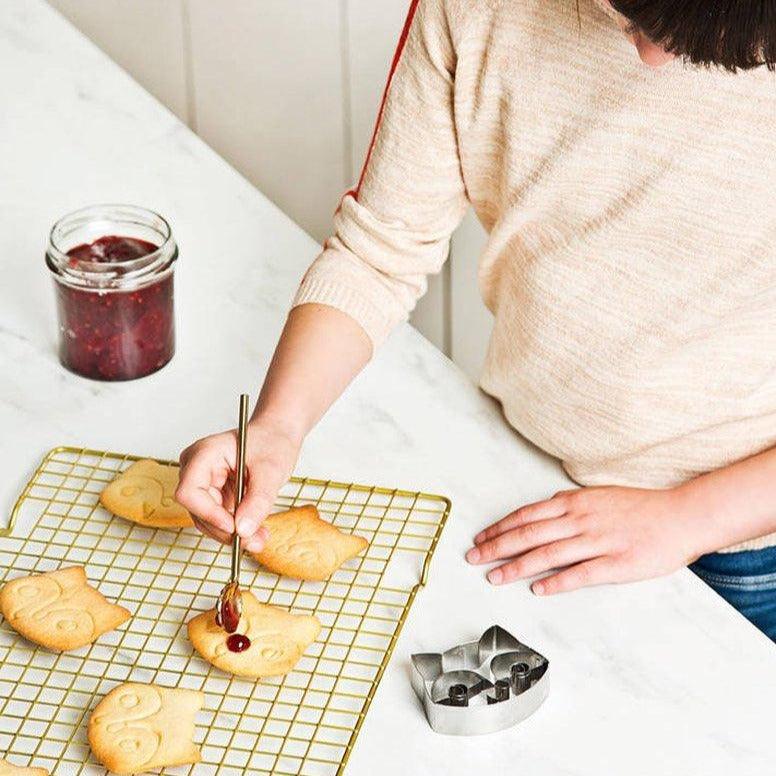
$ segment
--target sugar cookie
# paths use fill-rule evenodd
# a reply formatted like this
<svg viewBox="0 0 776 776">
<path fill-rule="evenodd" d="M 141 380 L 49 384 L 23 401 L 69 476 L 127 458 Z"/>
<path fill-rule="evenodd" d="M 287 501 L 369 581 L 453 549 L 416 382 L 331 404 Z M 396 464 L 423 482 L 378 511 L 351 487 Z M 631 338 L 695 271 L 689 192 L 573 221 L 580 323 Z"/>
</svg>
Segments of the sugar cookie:
<svg viewBox="0 0 776 776">
<path fill-rule="evenodd" d="M 15 766 L 0 757 L 0 776 L 49 776 L 49 771 L 43 768 L 23 766 Z"/>
<path fill-rule="evenodd" d="M 368 541 L 362 537 L 341 532 L 338 528 L 320 518 L 315 506 L 307 505 L 269 516 L 262 524 L 269 530 L 269 538 L 263 550 L 250 554 L 269 570 L 281 575 L 303 580 L 318 581 L 326 579 L 347 560 L 361 553 L 368 545 Z"/>
<path fill-rule="evenodd" d="M 119 626 L 131 616 L 129 611 L 120 606 L 110 603 L 94 588 L 89 586 L 83 567 L 69 567 L 52 572 L 19 578 L 6 583 L 0 591 L 0 611 L 17 632 L 34 642 L 56 651 L 74 650 L 93 642 L 101 635 Z"/>
<path fill-rule="evenodd" d="M 135 462 L 126 470 L 117 476 L 100 494 L 100 501 L 107 509 L 117 515 L 144 526 L 162 528 L 172 528 L 187 527 L 193 525 L 190 513 L 173 499 L 179 478 L 179 467 L 172 465 L 164 465 L 149 459 Z"/>
<path fill-rule="evenodd" d="M 215 621 L 215 609 L 196 616 L 188 624 L 188 634 L 195 649 L 203 658 L 215 666 L 231 674 L 255 678 L 283 675 L 289 672 L 302 656 L 305 650 L 317 637 L 321 629 L 319 621 L 313 616 L 297 616 L 278 608 L 260 603 L 251 592 L 242 591 L 243 612 L 237 632 L 250 638 L 250 646 L 242 652 L 231 652 L 226 643 L 229 636 Z"/>
<path fill-rule="evenodd" d="M 97 760 L 110 771 L 119 774 L 128 774 L 170 766 L 199 763 L 200 749 L 193 741 L 195 730 L 194 717 L 204 704 L 204 694 L 198 691 L 183 689 L 172 689 L 151 684 L 125 683 L 116 687 L 101 700 L 92 713 L 88 723 L 88 740 L 92 751 Z"/>
</svg>

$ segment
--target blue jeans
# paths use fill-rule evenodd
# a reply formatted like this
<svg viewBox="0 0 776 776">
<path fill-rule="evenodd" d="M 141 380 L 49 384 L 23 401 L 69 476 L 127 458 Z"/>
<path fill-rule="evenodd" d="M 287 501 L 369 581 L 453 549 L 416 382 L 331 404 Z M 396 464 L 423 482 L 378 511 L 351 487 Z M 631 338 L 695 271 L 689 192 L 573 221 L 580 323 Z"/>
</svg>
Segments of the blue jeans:
<svg viewBox="0 0 776 776">
<path fill-rule="evenodd" d="M 776 547 L 769 547 L 764 549 L 729 553 L 714 553 L 703 556 L 690 566 L 691 570 L 770 638 L 776 642 Z"/>
</svg>

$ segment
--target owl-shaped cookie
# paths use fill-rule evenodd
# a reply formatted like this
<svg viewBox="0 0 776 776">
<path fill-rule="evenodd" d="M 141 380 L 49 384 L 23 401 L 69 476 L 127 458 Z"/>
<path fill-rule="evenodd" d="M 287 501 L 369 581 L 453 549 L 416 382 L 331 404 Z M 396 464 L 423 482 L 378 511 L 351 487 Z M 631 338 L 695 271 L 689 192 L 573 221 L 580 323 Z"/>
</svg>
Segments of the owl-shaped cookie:
<svg viewBox="0 0 776 776">
<path fill-rule="evenodd" d="M 200 751 L 193 741 L 195 730 L 194 718 L 205 702 L 203 693 L 186 689 L 172 689 L 150 684 L 126 683 L 115 688 L 102 699 L 91 714 L 88 725 L 88 740 L 95 758 L 110 771 L 119 774 L 130 774 L 170 766 L 196 763 L 200 761 Z"/>
<path fill-rule="evenodd" d="M 242 615 L 237 632 L 250 638 L 250 647 L 241 652 L 230 652 L 226 643 L 229 636 L 215 621 L 215 609 L 202 613 L 188 622 L 189 637 L 196 651 L 206 660 L 215 666 L 231 674 L 255 678 L 283 675 L 289 672 L 302 656 L 305 650 L 317 637 L 321 629 L 319 621 L 313 616 L 297 616 L 276 607 L 262 604 L 249 591 L 242 591 Z"/>
<path fill-rule="evenodd" d="M 100 494 L 100 501 L 108 510 L 119 516 L 144 526 L 159 528 L 179 528 L 193 525 L 190 513 L 173 498 L 179 479 L 179 468 L 173 465 L 163 465 L 153 460 L 142 460 L 134 463 L 126 470 L 117 476 Z"/>
<path fill-rule="evenodd" d="M 49 776 L 49 771 L 43 768 L 24 766 L 15 766 L 0 757 L 0 776 Z"/>
<path fill-rule="evenodd" d="M 269 570 L 281 575 L 303 580 L 318 581 L 326 579 L 346 561 L 362 552 L 369 545 L 365 538 L 343 532 L 319 517 L 318 510 L 311 504 L 269 516 L 263 524 L 270 534 L 264 549 L 251 555 Z"/>
<path fill-rule="evenodd" d="M 0 611 L 14 629 L 29 640 L 56 651 L 74 650 L 93 642 L 101 635 L 117 627 L 130 617 L 130 612 L 120 606 L 110 603 L 95 589 L 89 586 L 83 567 L 69 567 L 52 572 L 20 578 L 6 583 L 0 591 Z"/>
</svg>

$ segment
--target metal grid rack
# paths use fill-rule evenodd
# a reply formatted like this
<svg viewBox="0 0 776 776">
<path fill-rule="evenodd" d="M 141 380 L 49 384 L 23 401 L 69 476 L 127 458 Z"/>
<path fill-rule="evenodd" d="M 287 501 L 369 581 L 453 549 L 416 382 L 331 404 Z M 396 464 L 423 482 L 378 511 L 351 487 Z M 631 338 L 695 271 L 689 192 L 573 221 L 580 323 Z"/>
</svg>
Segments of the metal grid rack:
<svg viewBox="0 0 776 776">
<path fill-rule="evenodd" d="M 58 654 L 36 646 L 15 633 L 4 620 L 0 624 L 0 754 L 14 764 L 45 767 L 58 776 L 94 776 L 107 772 L 91 758 L 86 737 L 86 720 L 97 702 L 119 682 L 134 681 L 202 690 L 207 700 L 197 719 L 197 742 L 202 748 L 202 763 L 164 771 L 176 774 L 235 776 L 247 772 L 280 776 L 338 776 L 342 774 L 366 714 L 418 590 L 425 583 L 431 559 L 450 509 L 449 500 L 433 495 L 308 479 L 291 479 L 277 500 L 280 508 L 312 502 L 329 522 L 370 539 L 369 550 L 340 568 L 327 582 L 301 582 L 272 575 L 248 559 L 243 565 L 243 582 L 260 600 L 299 613 L 316 615 L 323 625 L 321 634 L 290 674 L 257 682 L 230 676 L 200 659 L 187 640 L 186 622 L 197 613 L 211 608 L 229 573 L 229 551 L 191 529 L 175 530 L 149 529 L 110 515 L 97 501 L 102 488 L 138 457 L 62 446 L 49 452 L 17 501 L 8 529 L 0 532 L 0 583 L 28 573 L 39 573 L 71 565 L 84 565 L 90 582 L 106 596 L 134 613 L 128 622 L 79 651 Z M 31 509 L 33 527 L 26 536 L 13 536 L 14 523 Z"/>
</svg>

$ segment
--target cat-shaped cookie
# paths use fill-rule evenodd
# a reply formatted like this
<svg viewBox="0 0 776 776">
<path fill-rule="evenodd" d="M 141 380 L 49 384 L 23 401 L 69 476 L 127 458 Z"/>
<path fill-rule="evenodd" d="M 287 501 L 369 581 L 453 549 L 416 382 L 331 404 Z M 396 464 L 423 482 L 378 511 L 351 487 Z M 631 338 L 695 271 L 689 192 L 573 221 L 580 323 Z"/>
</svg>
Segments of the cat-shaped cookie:
<svg viewBox="0 0 776 776">
<path fill-rule="evenodd" d="M 248 591 L 242 591 L 242 615 L 237 632 L 248 637 L 252 645 L 242 653 L 230 652 L 225 643 L 229 635 L 215 622 L 215 609 L 196 616 L 188 624 L 188 634 L 193 646 L 202 657 L 213 665 L 231 674 L 255 678 L 283 675 L 289 672 L 302 656 L 305 650 L 317 637 L 321 629 L 319 621 L 313 616 L 296 616 L 276 607 L 262 604 Z"/>
<path fill-rule="evenodd" d="M 52 572 L 20 578 L 6 583 L 0 591 L 0 611 L 14 629 L 29 640 L 56 651 L 74 650 L 93 642 L 101 635 L 116 628 L 131 616 L 129 611 L 108 601 L 95 589 L 89 586 L 83 567 L 69 567 Z"/>
<path fill-rule="evenodd" d="M 49 771 L 43 768 L 24 766 L 16 766 L 1 758 L 0 759 L 0 776 L 49 776 Z"/>
<path fill-rule="evenodd" d="M 195 731 L 194 716 L 203 707 L 204 697 L 202 692 L 185 689 L 172 689 L 150 684 L 126 683 L 115 688 L 102 699 L 91 714 L 88 725 L 88 740 L 95 758 L 110 771 L 119 774 L 130 774 L 170 766 L 196 763 L 200 761 L 200 749 L 193 741 Z"/>
<path fill-rule="evenodd" d="M 144 526 L 160 528 L 179 528 L 193 525 L 190 513 L 173 498 L 179 479 L 179 467 L 172 465 L 163 465 L 153 460 L 142 460 L 134 463 L 126 470 L 117 476 L 100 494 L 100 502 L 112 513 Z"/>
<path fill-rule="evenodd" d="M 303 580 L 316 581 L 325 580 L 346 561 L 362 552 L 369 544 L 364 537 L 344 533 L 319 517 L 318 510 L 311 504 L 269 516 L 262 525 L 269 531 L 269 538 L 262 551 L 250 554 L 269 570 L 281 575 Z"/>
</svg>

